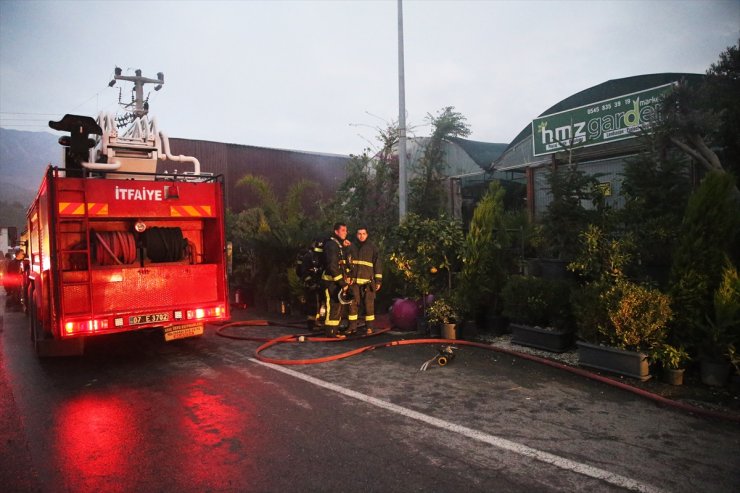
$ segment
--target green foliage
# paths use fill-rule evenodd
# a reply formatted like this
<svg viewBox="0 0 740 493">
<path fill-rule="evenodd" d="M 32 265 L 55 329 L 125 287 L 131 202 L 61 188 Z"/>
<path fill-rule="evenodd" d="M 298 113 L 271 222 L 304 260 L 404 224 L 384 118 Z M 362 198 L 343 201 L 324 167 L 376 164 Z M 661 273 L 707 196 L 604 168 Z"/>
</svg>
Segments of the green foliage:
<svg viewBox="0 0 740 493">
<path fill-rule="evenodd" d="M 564 330 L 569 330 L 573 327 L 569 293 L 572 285 L 567 281 L 546 279 L 534 277 L 512 276 L 502 290 L 503 308 L 503 315 L 516 322 L 532 326 L 552 327 Z"/>
<path fill-rule="evenodd" d="M 670 305 L 670 297 L 655 289 L 633 283 L 623 278 L 610 282 L 603 280 L 588 283 L 576 292 L 573 298 L 573 307 L 579 336 L 588 342 L 608 344 L 622 349 L 635 350 L 648 350 L 661 344 L 666 340 L 668 324 L 672 316 Z"/>
<path fill-rule="evenodd" d="M 511 237 L 508 231 L 508 216 L 504 209 L 505 190 L 498 181 L 492 181 L 488 190 L 476 207 L 464 244 L 463 257 L 463 265 L 456 290 L 460 303 L 467 315 L 477 317 L 488 307 L 497 308 L 499 295 L 509 273 L 514 270 L 514 256 L 511 250 Z"/>
<path fill-rule="evenodd" d="M 289 277 L 301 246 L 309 244 L 316 231 L 321 231 L 320 219 L 308 216 L 301 204 L 301 198 L 316 187 L 315 183 L 303 180 L 293 185 L 282 202 L 276 197 L 269 183 L 260 177 L 248 175 L 238 181 L 237 186 L 249 189 L 255 196 L 259 205 L 236 214 L 228 212 L 226 217 L 227 229 L 227 239 L 233 243 L 233 261 L 234 271 L 231 279 L 235 284 L 253 289 L 258 298 L 290 300 L 294 294 Z"/>
<path fill-rule="evenodd" d="M 398 158 L 394 150 L 397 143 L 399 134 L 397 126 L 392 125 L 387 128 L 380 130 L 377 139 L 382 146 L 376 151 L 366 150 L 360 155 L 351 155 L 347 170 L 347 178 L 338 188 L 335 200 L 328 206 L 328 216 L 333 217 L 342 217 L 350 226 L 365 225 L 378 243 L 382 239 L 387 238 L 398 223 Z"/>
<path fill-rule="evenodd" d="M 683 367 L 685 363 L 691 359 L 685 348 L 681 346 L 677 347 L 667 344 L 661 344 L 654 349 L 651 354 L 651 358 L 652 360 L 661 364 L 664 369 L 678 369 Z"/>
<path fill-rule="evenodd" d="M 685 158 L 679 159 L 672 153 L 657 152 L 653 136 L 645 136 L 641 139 L 647 150 L 628 160 L 625 167 L 622 194 L 625 199 L 625 206 L 618 214 L 620 222 L 639 247 L 641 265 L 649 265 L 670 266 L 670 253 L 675 250 L 685 207 L 691 192 L 691 185 L 689 177 L 689 162 Z"/>
<path fill-rule="evenodd" d="M 608 333 L 611 327 L 609 317 L 609 307 L 614 304 L 615 294 L 613 287 L 604 281 L 593 281 L 577 288 L 572 292 L 571 299 L 572 307 L 579 338 L 588 342 L 595 344 L 606 342 L 603 334 Z"/>
<path fill-rule="evenodd" d="M 627 281 L 621 281 L 616 285 L 619 292 L 619 299 L 613 308 L 609 310 L 609 316 L 613 331 L 608 331 L 605 335 L 609 338 L 609 342 L 617 347 L 625 349 L 646 349 L 655 347 L 665 340 L 667 333 L 667 325 L 671 318 L 670 297 L 657 290 L 638 285 Z"/>
<path fill-rule="evenodd" d="M 599 203 L 600 192 L 597 187 L 598 181 L 596 177 L 585 173 L 574 164 L 551 169 L 547 177 L 552 198 L 542 219 L 543 234 L 547 241 L 547 250 L 543 253 L 549 257 L 568 260 L 572 259 L 578 249 L 578 235 L 591 223 L 597 222 L 599 211 L 586 209 L 583 203 Z"/>
<path fill-rule="evenodd" d="M 393 234 L 390 243 L 390 267 L 404 280 L 406 289 L 405 295 L 420 296 L 433 292 L 442 292 L 445 288 L 450 291 L 452 273 L 459 261 L 461 255 L 463 236 L 460 222 L 443 217 L 435 219 L 426 219 L 414 214 L 408 214 Z M 442 275 L 440 271 L 445 271 L 447 275 Z"/>
<path fill-rule="evenodd" d="M 455 304 L 448 300 L 441 297 L 436 299 L 427 307 L 426 312 L 427 319 L 429 323 L 438 324 L 447 324 L 456 323 L 459 316 Z"/>
<path fill-rule="evenodd" d="M 573 308 L 580 337 L 592 343 L 606 343 L 623 349 L 640 350 L 652 348 L 665 341 L 668 323 L 672 316 L 669 297 L 657 290 L 628 281 L 623 270 L 631 258 L 631 241 L 627 238 L 609 238 L 600 227 L 590 225 L 586 231 L 580 235 L 581 248 L 576 259 L 568 267 L 580 275 L 587 283 L 573 294 Z"/>
<path fill-rule="evenodd" d="M 730 254 L 732 245 L 736 244 L 738 232 L 740 228 L 740 207 L 734 197 L 734 180 L 731 175 L 721 172 L 709 172 L 698 189 L 690 198 L 682 224 L 678 248 L 675 252 L 671 274 L 671 292 L 674 302 L 675 319 L 673 337 L 684 344 L 695 347 L 703 338 L 700 328 L 705 324 L 706 316 L 713 312 L 713 296 L 720 284 L 726 255 Z"/>
<path fill-rule="evenodd" d="M 707 70 L 702 89 L 702 106 L 718 116 L 719 124 L 712 128 L 712 142 L 716 143 L 720 149 L 719 153 L 725 169 L 740 177 L 740 52 L 739 43 L 720 54 L 719 60 Z"/>
<path fill-rule="evenodd" d="M 683 81 L 666 97 L 662 113 L 662 122 L 659 130 L 665 144 L 672 144 L 701 164 L 708 171 L 740 172 L 740 54 L 736 45 L 721 53 L 719 62 L 712 65 L 700 83 L 691 83 Z"/>
<path fill-rule="evenodd" d="M 435 116 L 428 114 L 427 118 L 433 129 L 432 134 L 422 156 L 415 169 L 416 176 L 409 181 L 409 211 L 426 218 L 433 218 L 444 212 L 446 204 L 445 173 L 445 157 L 444 144 L 449 137 L 465 137 L 470 134 L 470 130 L 463 115 L 450 106 L 444 108 Z"/>
<path fill-rule="evenodd" d="M 736 344 L 740 344 L 740 278 L 737 270 L 728 259 L 726 259 L 720 283 L 713 295 L 713 313 L 706 316 L 706 323 L 699 327 L 700 339 L 700 351 L 703 356 L 718 359 L 723 359 L 730 354 Z"/>
<path fill-rule="evenodd" d="M 588 225 L 586 230 L 579 234 L 580 248 L 574 260 L 568 264 L 568 269 L 579 274 L 586 282 L 599 281 L 607 282 L 624 277 L 624 270 L 633 257 L 634 243 L 629 236 L 618 238 L 609 237 L 603 228 L 593 225 Z"/>
</svg>

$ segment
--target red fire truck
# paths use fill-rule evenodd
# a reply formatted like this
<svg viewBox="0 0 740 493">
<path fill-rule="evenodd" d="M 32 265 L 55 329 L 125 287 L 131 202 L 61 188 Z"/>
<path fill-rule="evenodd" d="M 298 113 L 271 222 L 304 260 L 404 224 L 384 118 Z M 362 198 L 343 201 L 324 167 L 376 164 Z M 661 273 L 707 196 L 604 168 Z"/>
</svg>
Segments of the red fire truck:
<svg viewBox="0 0 740 493">
<path fill-rule="evenodd" d="M 49 167 L 28 213 L 27 253 L 30 263 L 25 290 L 31 336 L 39 356 L 81 354 L 87 337 L 151 328 L 162 328 L 165 341 L 202 335 L 205 323 L 229 319 L 224 222 L 223 180 L 219 177 L 201 175 L 197 158 L 170 155 L 167 138 L 146 115 L 147 107 L 132 115 L 128 130 L 119 133 L 120 120 L 103 114 L 96 121 L 89 117 L 68 115 L 58 122 L 50 122 L 51 128 L 71 133 L 59 139 L 65 150 L 65 168 Z M 156 172 L 157 161 L 164 159 L 186 162 L 194 170 L 181 174 L 160 174 Z"/>
</svg>

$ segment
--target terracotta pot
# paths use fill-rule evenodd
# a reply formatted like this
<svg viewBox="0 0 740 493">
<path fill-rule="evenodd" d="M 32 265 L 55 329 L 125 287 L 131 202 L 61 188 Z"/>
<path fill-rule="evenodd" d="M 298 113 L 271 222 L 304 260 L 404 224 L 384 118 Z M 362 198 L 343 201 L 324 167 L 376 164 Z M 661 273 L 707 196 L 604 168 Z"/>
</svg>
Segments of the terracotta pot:
<svg viewBox="0 0 740 493">
<path fill-rule="evenodd" d="M 457 328 L 456 324 L 442 324 L 442 339 L 457 339 Z"/>
<path fill-rule="evenodd" d="M 663 381 L 672 385 L 682 385 L 683 383 L 685 369 L 681 368 L 677 369 L 663 368 L 662 377 L 663 377 Z"/>
</svg>

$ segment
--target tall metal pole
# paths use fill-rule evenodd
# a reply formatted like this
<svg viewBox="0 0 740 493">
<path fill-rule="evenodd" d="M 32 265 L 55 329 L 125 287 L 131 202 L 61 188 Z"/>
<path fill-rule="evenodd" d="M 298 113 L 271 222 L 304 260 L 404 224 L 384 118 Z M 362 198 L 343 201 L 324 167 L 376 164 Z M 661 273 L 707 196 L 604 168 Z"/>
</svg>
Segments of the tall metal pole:
<svg viewBox="0 0 740 493">
<path fill-rule="evenodd" d="M 398 0 L 398 55 L 399 73 L 398 77 L 399 81 L 399 142 L 398 146 L 399 166 L 399 222 L 403 221 L 407 211 L 406 202 L 407 195 L 406 191 L 407 185 L 406 154 L 406 121 L 405 98 L 404 61 L 403 22 L 403 15 L 402 0 Z"/>
</svg>

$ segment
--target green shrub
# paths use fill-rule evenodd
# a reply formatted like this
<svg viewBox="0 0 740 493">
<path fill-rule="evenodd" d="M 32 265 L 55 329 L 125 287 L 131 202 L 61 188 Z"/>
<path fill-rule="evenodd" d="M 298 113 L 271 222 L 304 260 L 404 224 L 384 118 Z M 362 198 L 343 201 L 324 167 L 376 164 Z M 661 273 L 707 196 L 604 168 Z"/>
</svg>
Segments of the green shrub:
<svg viewBox="0 0 740 493">
<path fill-rule="evenodd" d="M 403 295 L 420 297 L 430 293 L 439 293 L 451 290 L 452 273 L 458 266 L 463 243 L 463 234 L 460 222 L 443 216 L 435 219 L 425 219 L 415 214 L 409 213 L 393 234 L 390 244 L 389 266 L 405 283 Z"/>
<path fill-rule="evenodd" d="M 499 297 L 508 275 L 513 268 L 514 258 L 510 249 L 511 238 L 507 230 L 507 215 L 504 209 L 505 190 L 498 181 L 494 181 L 476 208 L 463 247 L 463 264 L 456 288 L 456 294 L 461 308 L 466 316 L 478 318 L 489 308 L 496 312 L 500 310 Z"/>
<path fill-rule="evenodd" d="M 731 246 L 735 244 L 740 226 L 740 208 L 734 195 L 735 181 L 730 174 L 718 172 L 710 172 L 703 180 L 696 192 L 690 197 L 683 221 L 678 247 L 675 254 L 671 274 L 671 292 L 674 302 L 673 307 L 676 314 L 672 337 L 673 341 L 697 348 L 705 337 L 703 328 L 706 324 L 706 317 L 714 312 L 714 303 L 713 296 L 720 284 L 726 255 L 731 253 Z"/>
<path fill-rule="evenodd" d="M 706 322 L 698 327 L 698 331 L 701 336 L 699 346 L 699 351 L 703 357 L 711 358 L 717 360 L 732 357 L 731 348 L 734 349 L 735 345 L 740 344 L 740 277 L 737 270 L 727 258 L 722 273 L 722 279 L 713 296 L 713 312 L 705 317 Z"/>
<path fill-rule="evenodd" d="M 656 347 L 651 354 L 651 358 L 653 361 L 661 364 L 664 369 L 678 369 L 682 367 L 684 363 L 690 360 L 689 355 L 683 347 L 675 347 L 668 344 L 663 344 Z"/>
<path fill-rule="evenodd" d="M 516 322 L 532 326 L 551 327 L 567 330 L 572 328 L 572 315 L 569 295 L 571 287 L 570 283 L 560 280 L 543 279 L 534 277 L 512 276 L 504 288 L 501 294 L 503 301 L 503 315 Z"/>
<path fill-rule="evenodd" d="M 608 333 L 610 325 L 609 312 L 608 306 L 614 303 L 615 290 L 603 283 L 591 282 L 576 289 L 572 292 L 571 299 L 572 307 L 579 338 L 590 343 L 597 344 L 609 342 L 602 334 Z"/>
<path fill-rule="evenodd" d="M 656 347 L 665 341 L 667 333 L 667 325 L 671 318 L 670 297 L 655 289 L 633 283 L 624 279 L 620 279 L 612 283 L 594 282 L 586 285 L 576 292 L 573 303 L 579 337 L 589 342 L 608 344 L 622 349 L 635 350 L 646 350 Z"/>
<path fill-rule="evenodd" d="M 611 344 L 623 349 L 644 349 L 653 348 L 662 343 L 666 337 L 667 324 L 671 318 L 670 298 L 656 289 L 652 289 L 629 282 L 625 281 L 619 283 L 619 298 L 617 303 L 609 309 L 609 317 L 613 330 L 605 334 L 610 340 Z"/>
<path fill-rule="evenodd" d="M 430 323 L 437 324 L 445 324 L 456 323 L 458 319 L 457 309 L 453 303 L 443 298 L 436 298 L 429 306 L 426 311 L 427 319 Z"/>
</svg>

